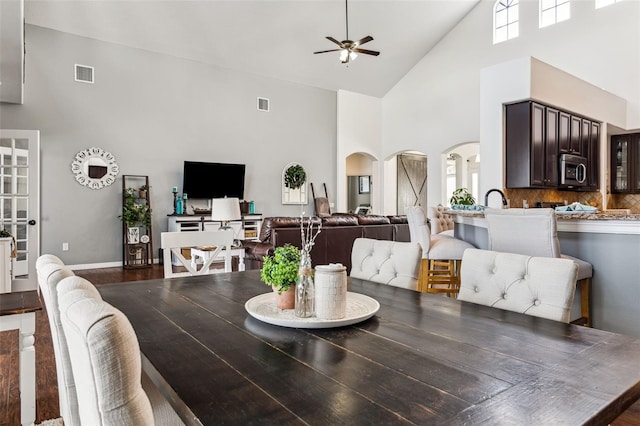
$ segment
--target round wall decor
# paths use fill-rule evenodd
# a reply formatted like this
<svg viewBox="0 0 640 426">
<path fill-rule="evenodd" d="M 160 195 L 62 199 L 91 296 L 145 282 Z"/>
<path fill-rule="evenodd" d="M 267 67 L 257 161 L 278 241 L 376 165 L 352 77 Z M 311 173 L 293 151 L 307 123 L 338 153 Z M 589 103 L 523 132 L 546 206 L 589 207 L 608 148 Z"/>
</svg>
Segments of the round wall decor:
<svg viewBox="0 0 640 426">
<path fill-rule="evenodd" d="M 71 169 L 77 182 L 92 189 L 101 189 L 114 183 L 119 171 L 115 157 L 110 153 L 100 148 L 92 147 L 77 153 L 71 165 Z"/>
</svg>

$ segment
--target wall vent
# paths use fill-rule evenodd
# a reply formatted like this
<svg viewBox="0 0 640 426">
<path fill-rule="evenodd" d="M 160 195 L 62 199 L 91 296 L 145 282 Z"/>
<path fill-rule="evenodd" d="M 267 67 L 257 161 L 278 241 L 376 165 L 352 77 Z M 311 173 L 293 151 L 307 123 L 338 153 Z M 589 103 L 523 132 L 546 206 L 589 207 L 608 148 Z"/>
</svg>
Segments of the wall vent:
<svg viewBox="0 0 640 426">
<path fill-rule="evenodd" d="M 89 83 L 94 84 L 94 67 L 83 65 L 75 64 L 75 81 L 80 82 Z"/>
<path fill-rule="evenodd" d="M 269 99 L 265 98 L 262 98 L 258 97 L 257 100 L 257 108 L 260 112 L 261 111 L 269 112 Z"/>
</svg>

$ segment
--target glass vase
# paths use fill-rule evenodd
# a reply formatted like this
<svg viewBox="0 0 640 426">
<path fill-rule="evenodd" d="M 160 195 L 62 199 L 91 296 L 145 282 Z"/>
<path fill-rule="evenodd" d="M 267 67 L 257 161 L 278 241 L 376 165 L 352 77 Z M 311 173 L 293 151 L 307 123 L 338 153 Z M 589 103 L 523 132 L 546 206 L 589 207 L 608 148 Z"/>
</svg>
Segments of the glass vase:
<svg viewBox="0 0 640 426">
<path fill-rule="evenodd" d="M 301 257 L 298 280 L 296 287 L 295 302 L 295 317 L 305 318 L 312 317 L 315 312 L 315 290 L 313 278 L 313 270 L 311 264 L 311 258 L 309 253 L 305 251 L 301 251 Z"/>
</svg>

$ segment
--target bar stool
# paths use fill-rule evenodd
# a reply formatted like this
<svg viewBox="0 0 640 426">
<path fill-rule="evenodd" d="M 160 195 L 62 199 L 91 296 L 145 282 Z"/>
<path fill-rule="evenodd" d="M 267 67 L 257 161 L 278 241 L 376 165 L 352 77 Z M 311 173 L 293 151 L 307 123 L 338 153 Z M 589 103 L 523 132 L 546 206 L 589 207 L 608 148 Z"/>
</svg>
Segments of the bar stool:
<svg viewBox="0 0 640 426">
<path fill-rule="evenodd" d="M 591 327 L 590 291 L 593 269 L 590 263 L 574 257 L 561 254 L 559 241 L 557 235 L 557 223 L 554 209 L 547 208 L 525 209 L 518 208 L 504 209 L 491 209 L 487 208 L 484 213 L 488 224 L 489 244 L 489 250 L 501 252 L 512 253 L 541 257 L 560 257 L 572 260 L 578 266 L 577 283 L 580 289 L 581 305 L 581 317 L 571 322 Z"/>
<path fill-rule="evenodd" d="M 458 294 L 460 286 L 460 270 L 463 253 L 468 248 L 474 248 L 471 244 L 453 237 L 440 234 L 432 235 L 428 226 L 426 214 L 421 207 L 415 206 L 405 209 L 410 231 L 410 241 L 419 243 L 422 247 L 422 255 L 418 283 L 418 291 L 432 293 L 441 293 L 453 296 Z"/>
</svg>

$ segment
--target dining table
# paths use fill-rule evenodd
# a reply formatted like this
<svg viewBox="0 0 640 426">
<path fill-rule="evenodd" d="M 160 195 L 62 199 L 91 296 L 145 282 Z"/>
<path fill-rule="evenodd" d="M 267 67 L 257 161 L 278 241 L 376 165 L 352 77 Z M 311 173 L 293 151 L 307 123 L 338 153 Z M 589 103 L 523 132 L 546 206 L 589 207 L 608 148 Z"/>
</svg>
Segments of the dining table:
<svg viewBox="0 0 640 426">
<path fill-rule="evenodd" d="M 468 425 L 607 425 L 640 398 L 640 338 L 535 317 L 350 277 L 348 281 L 349 303 L 362 297 L 371 302 L 370 311 L 340 320 L 309 319 L 307 323 L 266 318 L 249 305 L 258 299 L 268 304 L 273 291 L 260 280 L 260 270 L 101 285 L 98 289 L 104 299 L 127 315 L 139 340 L 144 369 L 187 424 L 375 425 L 419 424 Z"/>
</svg>

